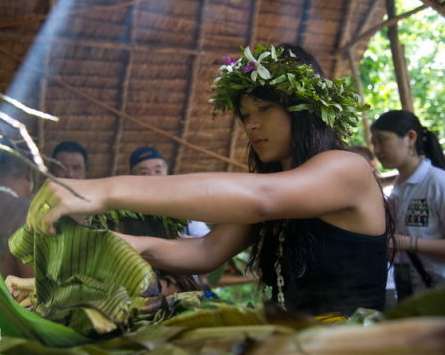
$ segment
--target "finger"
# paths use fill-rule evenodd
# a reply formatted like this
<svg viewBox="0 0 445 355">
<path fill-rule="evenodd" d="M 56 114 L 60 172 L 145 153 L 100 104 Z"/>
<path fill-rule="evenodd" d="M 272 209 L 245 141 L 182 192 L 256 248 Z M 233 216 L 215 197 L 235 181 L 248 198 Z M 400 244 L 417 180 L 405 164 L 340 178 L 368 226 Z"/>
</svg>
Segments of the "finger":
<svg viewBox="0 0 445 355">
<path fill-rule="evenodd" d="M 56 234 L 56 230 L 54 226 L 54 225 L 59 219 L 59 218 L 63 216 L 63 212 L 60 207 L 57 207 L 52 209 L 42 218 L 41 225 L 41 229 L 42 233 L 51 235 L 55 235 Z"/>
<path fill-rule="evenodd" d="M 22 307 L 27 308 L 31 306 L 32 304 L 31 297 L 27 297 L 20 302 L 19 303 Z"/>
</svg>

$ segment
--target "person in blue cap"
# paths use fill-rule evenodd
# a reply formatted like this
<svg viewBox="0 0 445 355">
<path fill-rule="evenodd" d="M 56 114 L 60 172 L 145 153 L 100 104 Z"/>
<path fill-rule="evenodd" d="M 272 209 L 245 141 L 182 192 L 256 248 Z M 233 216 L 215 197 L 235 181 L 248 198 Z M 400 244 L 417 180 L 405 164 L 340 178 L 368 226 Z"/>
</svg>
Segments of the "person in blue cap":
<svg viewBox="0 0 445 355">
<path fill-rule="evenodd" d="M 159 152 L 155 149 L 151 147 L 146 146 L 142 146 L 133 151 L 130 157 L 129 162 L 131 175 L 161 176 L 165 176 L 168 175 L 168 166 L 166 161 Z"/>
<path fill-rule="evenodd" d="M 146 146 L 142 146 L 134 150 L 129 159 L 129 163 L 131 175 L 148 176 L 164 176 L 168 175 L 168 166 L 167 162 L 160 153 L 159 151 L 152 147 Z M 205 223 L 191 220 L 188 223 L 182 235 L 184 237 L 203 237 L 210 231 L 208 227 Z"/>
</svg>

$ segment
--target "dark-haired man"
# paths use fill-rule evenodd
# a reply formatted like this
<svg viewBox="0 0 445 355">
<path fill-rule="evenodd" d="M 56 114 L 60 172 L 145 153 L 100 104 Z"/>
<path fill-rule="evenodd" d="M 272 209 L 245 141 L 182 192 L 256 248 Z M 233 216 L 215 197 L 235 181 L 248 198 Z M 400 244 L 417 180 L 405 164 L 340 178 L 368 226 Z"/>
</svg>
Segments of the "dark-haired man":
<svg viewBox="0 0 445 355">
<path fill-rule="evenodd" d="M 87 177 L 88 154 L 85 148 L 79 143 L 72 141 L 65 141 L 58 144 L 54 149 L 51 157 L 59 162 L 59 164 L 55 163 L 52 166 L 52 173 L 57 177 L 61 178 L 84 179 Z"/>
</svg>

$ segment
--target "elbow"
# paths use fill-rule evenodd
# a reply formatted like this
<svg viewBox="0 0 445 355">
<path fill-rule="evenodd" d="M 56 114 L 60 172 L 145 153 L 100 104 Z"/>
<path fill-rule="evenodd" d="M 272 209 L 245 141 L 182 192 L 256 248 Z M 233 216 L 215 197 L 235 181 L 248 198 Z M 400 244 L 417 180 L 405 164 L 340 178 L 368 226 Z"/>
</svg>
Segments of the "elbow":
<svg viewBox="0 0 445 355">
<path fill-rule="evenodd" d="M 249 223 L 256 223 L 274 219 L 276 219 L 277 211 L 277 205 L 274 198 L 271 193 L 270 188 L 266 187 L 262 187 L 255 192 L 252 215 L 252 219 Z"/>
<path fill-rule="evenodd" d="M 255 205 L 253 212 L 252 220 L 248 222 L 253 223 L 257 223 L 265 221 L 274 219 L 274 209 L 270 201 L 265 201 L 265 199 L 260 199 Z"/>
</svg>

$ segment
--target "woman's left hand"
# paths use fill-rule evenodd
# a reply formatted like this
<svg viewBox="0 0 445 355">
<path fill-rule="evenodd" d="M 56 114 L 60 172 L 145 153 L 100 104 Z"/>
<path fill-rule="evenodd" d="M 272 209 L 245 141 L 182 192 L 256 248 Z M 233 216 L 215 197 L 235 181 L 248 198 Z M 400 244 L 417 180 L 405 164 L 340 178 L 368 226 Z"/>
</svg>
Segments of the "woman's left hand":
<svg viewBox="0 0 445 355">
<path fill-rule="evenodd" d="M 105 179 L 97 180 L 83 180 L 61 179 L 59 180 L 75 191 L 80 197 L 76 196 L 70 191 L 62 186 L 50 181 L 45 182 L 33 200 L 29 209 L 27 219 L 27 226 L 31 229 L 38 232 L 46 234 L 55 234 L 54 224 L 60 217 L 69 215 L 76 219 L 81 215 L 88 215 L 101 213 L 106 211 L 107 193 L 107 186 Z"/>
</svg>

